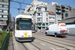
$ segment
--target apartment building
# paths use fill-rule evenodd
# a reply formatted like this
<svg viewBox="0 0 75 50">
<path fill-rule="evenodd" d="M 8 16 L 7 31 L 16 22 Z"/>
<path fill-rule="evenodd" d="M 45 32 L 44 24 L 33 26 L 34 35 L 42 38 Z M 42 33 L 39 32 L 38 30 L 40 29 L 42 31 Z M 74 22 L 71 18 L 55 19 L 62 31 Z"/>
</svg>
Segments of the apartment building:
<svg viewBox="0 0 75 50">
<path fill-rule="evenodd" d="M 55 22 L 55 14 L 53 12 L 49 11 L 47 11 L 47 6 L 42 4 L 41 5 L 37 5 L 36 7 L 36 11 L 33 16 L 34 17 L 33 20 L 33 25 L 34 25 L 36 30 L 41 29 L 39 30 L 45 29 L 49 26 L 48 25 L 56 23 Z"/>
<path fill-rule="evenodd" d="M 70 12 L 68 11 L 71 11 L 72 7 L 66 5 L 62 5 L 55 2 L 50 2 L 52 3 L 48 4 L 47 9 L 49 11 L 55 12 L 54 13 L 56 16 L 56 23 L 61 22 L 64 18 L 65 20 L 64 16 L 65 18 L 64 13 Z"/>
<path fill-rule="evenodd" d="M 30 4 L 32 5 L 27 5 L 27 6 L 23 12 L 23 13 L 27 13 L 32 15 L 32 21 L 33 19 L 33 15 L 36 10 L 36 5 L 42 4 L 47 5 L 47 3 L 45 2 L 40 1 L 36 0 L 32 0 L 34 1 Z"/>
<path fill-rule="evenodd" d="M 8 10 L 9 2 L 8 0 L 0 0 L 0 28 L 2 29 L 6 29 L 8 24 L 8 14 L 9 8 Z"/>
<path fill-rule="evenodd" d="M 47 9 L 48 11 L 52 11 L 56 16 L 55 19 L 56 17 L 56 22 L 54 23 L 57 23 L 61 21 L 62 20 L 61 13 L 61 4 L 59 4 L 55 2 L 51 2 L 51 3 L 47 5 Z"/>
</svg>

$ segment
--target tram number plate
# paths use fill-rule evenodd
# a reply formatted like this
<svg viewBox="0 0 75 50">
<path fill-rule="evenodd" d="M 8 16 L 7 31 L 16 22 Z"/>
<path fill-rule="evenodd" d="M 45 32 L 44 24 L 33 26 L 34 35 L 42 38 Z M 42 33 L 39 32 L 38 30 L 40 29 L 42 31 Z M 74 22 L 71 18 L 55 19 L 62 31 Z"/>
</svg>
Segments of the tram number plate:
<svg viewBox="0 0 75 50">
<path fill-rule="evenodd" d="M 27 37 L 28 35 L 28 33 L 25 33 L 24 37 Z"/>
</svg>

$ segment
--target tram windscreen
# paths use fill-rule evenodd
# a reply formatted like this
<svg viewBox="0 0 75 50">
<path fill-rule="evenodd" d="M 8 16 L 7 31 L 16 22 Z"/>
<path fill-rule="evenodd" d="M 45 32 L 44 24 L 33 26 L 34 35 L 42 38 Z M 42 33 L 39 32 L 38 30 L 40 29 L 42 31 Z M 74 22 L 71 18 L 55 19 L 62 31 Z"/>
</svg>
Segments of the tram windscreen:
<svg viewBox="0 0 75 50">
<path fill-rule="evenodd" d="M 31 30 L 31 22 L 29 21 L 19 21 L 19 30 Z"/>
</svg>

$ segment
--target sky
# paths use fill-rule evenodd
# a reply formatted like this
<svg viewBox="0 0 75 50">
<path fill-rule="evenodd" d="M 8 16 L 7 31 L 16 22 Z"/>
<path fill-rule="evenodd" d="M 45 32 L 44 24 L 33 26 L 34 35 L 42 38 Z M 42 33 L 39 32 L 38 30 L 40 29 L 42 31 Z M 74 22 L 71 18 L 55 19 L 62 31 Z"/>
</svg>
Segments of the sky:
<svg viewBox="0 0 75 50">
<path fill-rule="evenodd" d="M 70 6 L 75 8 L 75 0 L 39 0 L 37 1 L 48 2 L 48 4 L 52 2 L 57 2 L 58 4 L 65 5 L 69 6 L 70 4 Z M 20 6 L 19 4 L 14 2 L 10 1 L 10 9 L 11 17 L 16 17 L 16 16 L 18 13 L 22 13 L 23 11 L 24 10 L 20 10 L 20 12 L 17 11 L 19 10 L 15 8 L 19 8 Z M 34 0 L 12 0 L 15 1 L 25 3 L 31 4 L 33 1 Z M 24 8 L 28 5 L 26 4 L 21 4 L 21 7 L 22 9 L 26 9 Z"/>
</svg>

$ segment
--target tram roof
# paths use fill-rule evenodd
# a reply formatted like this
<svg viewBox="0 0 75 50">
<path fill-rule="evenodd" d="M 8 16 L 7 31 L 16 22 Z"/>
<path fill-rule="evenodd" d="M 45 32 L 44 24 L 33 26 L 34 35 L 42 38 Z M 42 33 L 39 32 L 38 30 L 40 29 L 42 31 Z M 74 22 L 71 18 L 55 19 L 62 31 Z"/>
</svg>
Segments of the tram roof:
<svg viewBox="0 0 75 50">
<path fill-rule="evenodd" d="M 20 13 L 18 14 L 16 15 L 29 15 L 31 14 L 22 13 Z"/>
</svg>

